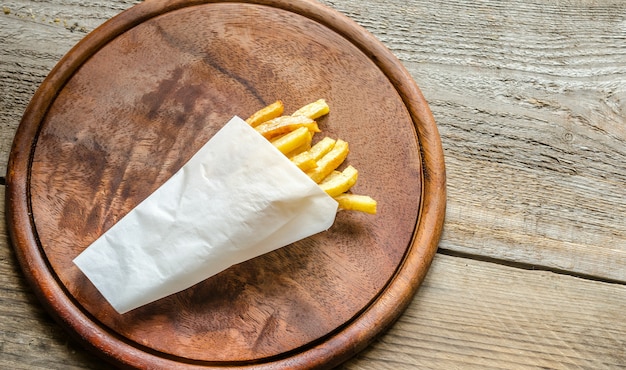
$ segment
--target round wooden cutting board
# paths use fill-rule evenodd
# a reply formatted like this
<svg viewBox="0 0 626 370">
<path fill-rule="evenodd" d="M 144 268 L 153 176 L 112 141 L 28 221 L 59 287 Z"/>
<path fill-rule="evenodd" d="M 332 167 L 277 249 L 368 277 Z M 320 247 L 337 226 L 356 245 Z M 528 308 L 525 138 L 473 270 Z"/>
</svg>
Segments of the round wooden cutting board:
<svg viewBox="0 0 626 370">
<path fill-rule="evenodd" d="M 373 36 L 347 18 L 315 2 L 278 0 L 238 1 L 147 1 L 113 18 L 85 38 L 60 61 L 36 93 L 26 111 L 14 140 L 7 179 L 7 212 L 10 235 L 23 270 L 43 303 L 60 323 L 89 348 L 118 366 L 162 368 L 227 367 L 294 368 L 335 366 L 361 350 L 393 323 L 410 301 L 428 269 L 439 240 L 445 209 L 445 174 L 442 149 L 435 122 L 420 91 L 400 62 Z M 331 229 L 233 267 L 186 290 L 121 315 L 112 308 L 71 260 L 177 171 L 233 115 L 244 117 L 280 98 L 289 112 L 320 98 L 326 98 L 332 112 L 318 121 L 323 134 L 349 142 L 351 150 L 346 163 L 359 168 L 360 176 L 354 191 L 378 199 L 378 215 L 340 211 Z"/>
</svg>

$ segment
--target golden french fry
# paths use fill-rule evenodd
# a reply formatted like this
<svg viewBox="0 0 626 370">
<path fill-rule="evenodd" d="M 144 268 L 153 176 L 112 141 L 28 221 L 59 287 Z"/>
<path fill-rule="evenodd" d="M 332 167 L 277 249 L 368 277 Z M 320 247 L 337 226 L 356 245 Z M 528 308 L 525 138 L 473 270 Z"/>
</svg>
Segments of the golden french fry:
<svg viewBox="0 0 626 370">
<path fill-rule="evenodd" d="M 315 119 L 329 113 L 329 107 L 324 99 L 320 99 L 312 103 L 306 105 L 302 107 L 293 113 L 292 116 L 304 116 L 313 119 Z"/>
<path fill-rule="evenodd" d="M 282 154 L 287 154 L 304 145 L 311 140 L 311 135 L 307 127 L 303 126 L 282 136 L 278 138 L 273 140 L 272 143 Z"/>
<path fill-rule="evenodd" d="M 319 128 L 316 122 L 308 117 L 300 116 L 280 116 L 265 122 L 255 127 L 255 130 L 269 140 L 281 135 L 292 131 L 300 127 L 306 127 L 311 133 L 320 132 Z"/>
<path fill-rule="evenodd" d="M 317 167 L 317 163 L 308 151 L 305 151 L 290 158 L 291 161 L 299 168 L 303 171 L 311 170 Z"/>
<path fill-rule="evenodd" d="M 316 161 L 322 158 L 326 154 L 331 151 L 334 146 L 336 142 L 335 140 L 325 136 L 322 140 L 317 143 L 309 150 Z"/>
<path fill-rule="evenodd" d="M 346 192 L 356 183 L 358 176 L 358 171 L 352 166 L 347 166 L 342 172 L 334 171 L 323 180 L 319 185 L 329 196 L 334 197 Z"/>
<path fill-rule="evenodd" d="M 359 211 L 371 214 L 377 214 L 377 202 L 372 198 L 368 196 L 354 194 L 344 193 L 333 198 L 339 203 L 339 210 L 346 210 Z"/>
<path fill-rule="evenodd" d="M 311 179 L 317 183 L 319 183 L 342 163 L 343 163 L 349 152 L 348 143 L 340 139 L 338 139 L 332 149 L 325 155 L 317 161 L 317 167 L 305 172 Z"/>
<path fill-rule="evenodd" d="M 279 100 L 259 110 L 249 117 L 246 121 L 250 126 L 255 127 L 262 123 L 282 115 L 284 110 L 284 106 L 283 101 Z"/>
<path fill-rule="evenodd" d="M 313 136 L 313 132 L 312 134 L 309 130 L 308 134 L 308 138 L 305 140 L 306 141 L 293 150 L 285 154 L 288 158 L 291 158 L 303 152 L 310 150 Z"/>
<path fill-rule="evenodd" d="M 335 181 L 335 179 L 341 176 L 342 176 L 342 172 L 337 170 L 334 170 L 325 178 L 320 182 L 320 186 L 323 183 L 331 181 Z"/>
</svg>

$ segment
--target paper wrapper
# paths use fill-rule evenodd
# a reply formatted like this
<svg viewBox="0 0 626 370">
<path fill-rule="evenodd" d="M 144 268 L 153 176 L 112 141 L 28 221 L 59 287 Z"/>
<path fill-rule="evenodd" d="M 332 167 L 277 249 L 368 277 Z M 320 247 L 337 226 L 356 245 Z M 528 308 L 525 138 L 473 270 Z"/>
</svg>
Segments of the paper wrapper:
<svg viewBox="0 0 626 370">
<path fill-rule="evenodd" d="M 123 313 L 185 289 L 208 278 L 233 265 L 261 255 L 327 229 L 333 224 L 338 204 L 272 145 L 239 117 L 234 117 L 210 140 L 173 176 L 74 259 L 75 263 L 117 311 Z"/>
</svg>

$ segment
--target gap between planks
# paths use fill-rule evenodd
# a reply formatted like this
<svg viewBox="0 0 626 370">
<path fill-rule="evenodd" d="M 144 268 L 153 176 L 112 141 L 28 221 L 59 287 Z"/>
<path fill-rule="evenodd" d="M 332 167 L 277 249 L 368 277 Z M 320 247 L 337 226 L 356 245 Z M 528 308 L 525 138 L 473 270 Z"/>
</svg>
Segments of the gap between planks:
<svg viewBox="0 0 626 370">
<path fill-rule="evenodd" d="M 551 267 L 543 265 L 514 261 L 469 253 L 447 249 L 439 248 L 437 251 L 438 254 L 454 257 L 462 258 L 476 261 L 490 263 L 503 266 L 511 267 L 523 270 L 534 271 L 542 271 L 551 272 L 556 274 L 574 277 L 586 280 L 610 284 L 622 285 L 626 285 L 626 282 L 614 279 L 588 274 L 580 273 L 573 271 Z"/>
</svg>

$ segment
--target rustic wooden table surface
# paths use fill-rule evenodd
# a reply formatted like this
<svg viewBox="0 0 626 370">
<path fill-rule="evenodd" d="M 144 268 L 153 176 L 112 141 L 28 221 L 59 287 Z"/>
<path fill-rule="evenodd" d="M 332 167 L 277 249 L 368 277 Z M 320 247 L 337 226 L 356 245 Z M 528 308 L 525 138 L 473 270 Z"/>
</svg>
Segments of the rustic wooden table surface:
<svg viewBox="0 0 626 370">
<path fill-rule="evenodd" d="M 323 0 L 325 4 L 347 15 L 379 38 L 407 67 L 429 102 L 440 131 L 446 159 L 448 186 L 448 203 L 444 233 L 430 271 L 410 306 L 395 325 L 362 353 L 341 366 L 346 369 L 459 368 L 566 368 L 609 369 L 626 367 L 626 107 L 626 3 L 620 0 L 369 0 Z M 53 66 L 71 47 L 101 23 L 135 4 L 126 0 L 49 1 L 3 0 L 0 22 L 0 173 L 4 174 L 13 136 L 30 98 Z M 100 359 L 82 349 L 45 313 L 24 279 L 2 222 L 0 233 L 0 369 L 107 368 Z"/>
</svg>

